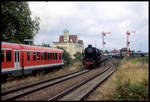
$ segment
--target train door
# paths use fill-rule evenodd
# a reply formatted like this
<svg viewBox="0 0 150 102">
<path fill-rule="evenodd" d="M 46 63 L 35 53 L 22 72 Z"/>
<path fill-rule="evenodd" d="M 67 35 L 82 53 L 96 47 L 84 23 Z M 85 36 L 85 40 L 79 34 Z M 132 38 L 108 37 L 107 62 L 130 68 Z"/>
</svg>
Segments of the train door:
<svg viewBox="0 0 150 102">
<path fill-rule="evenodd" d="M 14 63 L 15 69 L 19 69 L 20 67 L 20 54 L 19 50 L 14 50 L 14 58 L 15 62 Z"/>
<path fill-rule="evenodd" d="M 62 63 L 64 63 L 64 53 L 61 54 Z"/>
</svg>

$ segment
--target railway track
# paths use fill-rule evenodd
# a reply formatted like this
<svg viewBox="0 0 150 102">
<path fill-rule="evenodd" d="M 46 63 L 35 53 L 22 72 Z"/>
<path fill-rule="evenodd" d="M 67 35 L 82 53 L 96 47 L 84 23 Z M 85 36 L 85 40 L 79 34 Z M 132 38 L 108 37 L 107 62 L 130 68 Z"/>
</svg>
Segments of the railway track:
<svg viewBox="0 0 150 102">
<path fill-rule="evenodd" d="M 61 97 L 57 94 L 63 93 L 67 89 L 71 87 L 72 86 L 76 87 L 81 85 L 78 85 L 78 83 L 82 82 L 82 84 L 86 82 L 85 79 L 86 79 L 91 80 L 95 77 L 97 77 L 94 75 L 94 77 L 91 73 L 95 74 L 94 73 L 98 76 L 99 74 L 103 74 L 101 73 L 106 71 L 106 69 L 104 68 L 96 68 L 98 69 L 90 70 L 83 70 L 72 73 L 58 77 L 53 79 L 37 82 L 30 85 L 28 85 L 18 88 L 6 91 L 2 91 L 1 95 L 1 99 L 4 100 L 29 100 L 27 99 L 31 100 L 33 99 L 38 100 L 39 97 L 43 95 L 41 94 L 38 98 L 38 95 L 43 92 L 41 91 L 42 89 L 44 93 L 46 91 L 50 92 L 50 91 L 47 90 L 51 90 L 51 94 L 45 94 L 48 96 L 42 99 L 45 100 L 52 100 L 56 99 L 54 97 L 58 96 Z M 67 83 L 73 83 L 72 85 L 71 85 L 66 88 L 61 87 L 63 88 L 60 87 L 64 85 Z M 52 90 L 56 88 L 58 88 L 59 86 L 60 90 L 58 91 L 54 94 Z M 78 79 L 82 78 L 80 79 L 84 79 L 79 81 L 78 82 L 74 83 L 73 82 Z M 92 75 L 92 78 L 90 77 L 90 79 L 88 77 L 91 75 L 90 74 Z M 87 78 L 84 78 L 82 77 L 86 76 Z M 51 89 L 48 88 L 51 87 Z M 73 90 L 72 88 L 71 90 Z M 108 68 L 107 69 L 108 71 Z M 37 95 L 36 94 L 37 92 Z M 50 95 L 50 98 L 49 96 Z"/>
<path fill-rule="evenodd" d="M 60 76 L 57 77 L 52 79 L 48 79 L 46 80 L 33 83 L 23 86 L 15 88 L 16 87 L 11 88 L 7 90 L 3 90 L 1 94 L 2 101 L 3 100 L 12 100 L 27 94 L 37 91 L 43 88 L 45 88 L 51 85 L 54 85 L 55 84 L 66 80 L 77 76 L 90 71 L 91 70 L 85 69 L 87 70 L 81 70 L 74 72 L 64 75 Z M 28 91 L 23 91 L 26 90 Z"/>
<path fill-rule="evenodd" d="M 76 71 L 75 71 L 63 74 L 64 75 L 60 75 L 53 78 L 46 79 L 41 81 L 41 80 L 27 84 L 17 85 L 12 86 L 6 89 L 2 89 L 1 92 L 2 96 L 3 95 L 16 91 L 30 87 L 32 87 L 32 86 L 40 84 L 46 82 L 54 80 L 60 78 L 73 74 L 80 72 L 86 69 L 81 69 Z"/>
<path fill-rule="evenodd" d="M 107 68 L 103 71 L 104 72 L 98 73 L 94 76 L 90 77 L 90 78 L 79 83 L 66 90 L 61 93 L 60 93 L 57 95 L 49 99 L 48 100 L 48 101 L 55 100 L 64 101 L 73 100 L 78 101 L 83 99 L 84 98 L 91 92 L 99 85 L 109 77 L 116 69 L 112 66 L 111 66 Z"/>
</svg>

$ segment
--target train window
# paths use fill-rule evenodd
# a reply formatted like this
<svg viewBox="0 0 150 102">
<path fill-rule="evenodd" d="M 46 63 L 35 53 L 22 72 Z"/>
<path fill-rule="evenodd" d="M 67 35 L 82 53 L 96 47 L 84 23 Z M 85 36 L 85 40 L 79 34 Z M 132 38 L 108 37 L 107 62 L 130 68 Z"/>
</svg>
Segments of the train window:
<svg viewBox="0 0 150 102">
<path fill-rule="evenodd" d="M 46 52 L 44 52 L 44 60 L 46 60 Z"/>
<path fill-rule="evenodd" d="M 3 63 L 4 59 L 4 51 L 1 51 L 1 60 Z"/>
<path fill-rule="evenodd" d="M 43 52 L 41 52 L 41 60 L 43 60 Z"/>
<path fill-rule="evenodd" d="M 51 60 L 50 57 L 50 52 L 49 55 L 49 60 Z"/>
<path fill-rule="evenodd" d="M 49 61 L 50 59 L 50 52 L 49 54 Z"/>
<path fill-rule="evenodd" d="M 30 61 L 30 52 L 27 52 L 27 61 Z"/>
<path fill-rule="evenodd" d="M 57 59 L 57 52 L 56 54 L 56 61 Z"/>
<path fill-rule="evenodd" d="M 36 60 L 36 52 L 33 52 L 33 60 Z"/>
<path fill-rule="evenodd" d="M 15 50 L 15 63 L 17 60 L 17 52 Z"/>
<path fill-rule="evenodd" d="M 47 58 L 49 61 L 49 53 L 47 53 Z"/>
<path fill-rule="evenodd" d="M 64 52 L 62 55 L 62 59 L 64 59 Z"/>
<path fill-rule="evenodd" d="M 50 58 L 52 61 L 52 53 L 50 53 Z"/>
<path fill-rule="evenodd" d="M 40 60 L 40 52 L 37 52 L 37 60 Z"/>
<path fill-rule="evenodd" d="M 18 62 L 20 57 L 19 55 L 19 51 L 18 53 Z"/>
<path fill-rule="evenodd" d="M 61 59 L 63 59 L 63 53 L 61 53 Z"/>
<path fill-rule="evenodd" d="M 61 53 L 59 53 L 59 59 L 61 59 Z"/>
<path fill-rule="evenodd" d="M 6 61 L 10 62 L 11 60 L 11 50 L 6 50 Z"/>
<path fill-rule="evenodd" d="M 53 53 L 53 60 L 55 60 L 55 53 Z"/>
<path fill-rule="evenodd" d="M 48 55 L 47 57 L 48 53 L 46 51 L 46 60 L 48 59 Z"/>
</svg>

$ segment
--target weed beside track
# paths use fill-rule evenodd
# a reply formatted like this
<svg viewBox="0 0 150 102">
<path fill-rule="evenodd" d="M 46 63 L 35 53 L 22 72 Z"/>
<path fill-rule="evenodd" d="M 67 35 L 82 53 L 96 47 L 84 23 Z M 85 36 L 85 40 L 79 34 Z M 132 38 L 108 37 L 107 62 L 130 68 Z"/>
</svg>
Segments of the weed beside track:
<svg viewBox="0 0 150 102">
<path fill-rule="evenodd" d="M 106 81 L 93 92 L 84 100 L 112 100 L 110 101 L 115 100 L 119 101 L 121 100 L 128 101 L 132 100 L 133 101 L 148 101 L 149 99 L 149 95 L 148 97 L 149 92 L 148 91 L 149 81 L 148 77 L 149 71 L 149 66 L 148 57 L 140 57 L 136 58 L 125 58 L 121 60 L 119 60 L 112 63 L 116 63 L 119 65 L 116 72 Z"/>
</svg>

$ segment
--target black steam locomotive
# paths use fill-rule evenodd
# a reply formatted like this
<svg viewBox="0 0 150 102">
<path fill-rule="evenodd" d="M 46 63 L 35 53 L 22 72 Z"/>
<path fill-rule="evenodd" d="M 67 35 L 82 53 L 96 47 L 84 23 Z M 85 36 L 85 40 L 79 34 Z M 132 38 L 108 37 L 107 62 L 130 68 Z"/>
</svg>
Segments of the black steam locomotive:
<svg viewBox="0 0 150 102">
<path fill-rule="evenodd" d="M 83 61 L 83 66 L 84 64 L 86 68 L 96 67 L 96 66 L 100 64 L 101 60 L 101 54 L 99 50 L 100 49 L 95 48 L 97 47 L 92 47 L 92 45 L 88 45 L 88 46 L 86 49 L 85 47 Z"/>
</svg>

